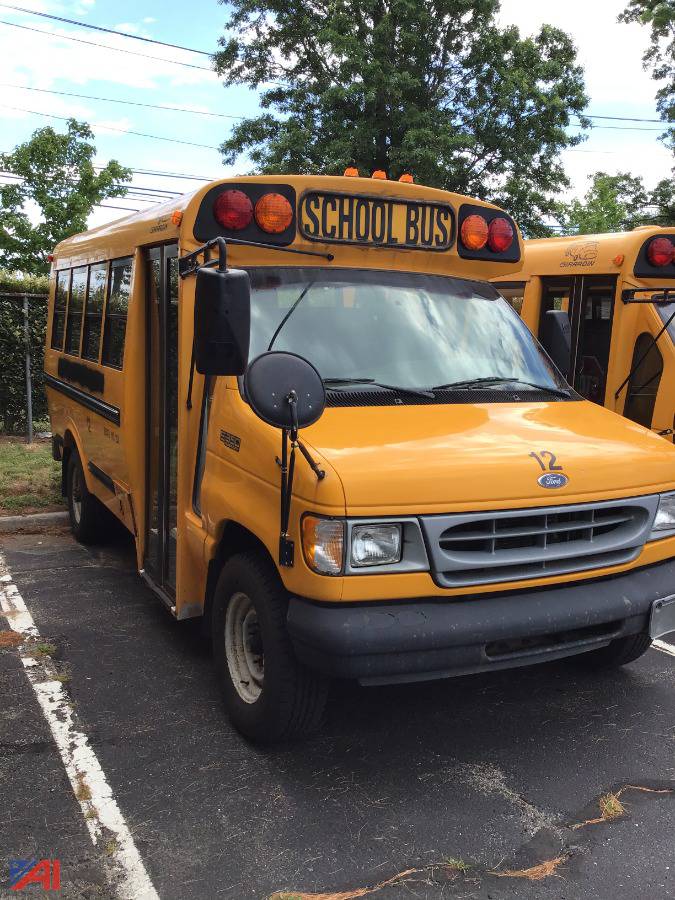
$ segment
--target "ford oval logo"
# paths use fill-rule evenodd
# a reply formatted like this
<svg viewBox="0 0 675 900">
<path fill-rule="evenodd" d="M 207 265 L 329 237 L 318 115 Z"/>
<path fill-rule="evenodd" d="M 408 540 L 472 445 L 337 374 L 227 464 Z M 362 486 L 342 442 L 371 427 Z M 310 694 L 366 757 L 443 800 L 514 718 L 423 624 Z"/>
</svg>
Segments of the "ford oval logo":
<svg viewBox="0 0 675 900">
<path fill-rule="evenodd" d="M 549 489 L 554 489 L 561 488 L 567 485 L 569 481 L 568 477 L 561 473 L 553 473 L 550 472 L 543 474 L 537 479 L 540 486 Z"/>
</svg>

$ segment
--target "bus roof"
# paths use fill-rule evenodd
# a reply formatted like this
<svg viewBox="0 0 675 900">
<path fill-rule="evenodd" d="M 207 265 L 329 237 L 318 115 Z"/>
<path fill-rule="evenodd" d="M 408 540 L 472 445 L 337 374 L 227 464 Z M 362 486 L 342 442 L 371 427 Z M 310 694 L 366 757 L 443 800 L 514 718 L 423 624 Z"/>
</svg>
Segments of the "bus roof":
<svg viewBox="0 0 675 900">
<path fill-rule="evenodd" d="M 191 193 L 166 201 L 68 238 L 58 244 L 54 251 L 56 267 L 73 266 L 130 255 L 139 247 L 170 241 L 179 241 L 183 252 L 189 252 L 204 242 L 194 237 L 195 224 L 203 199 L 213 190 L 226 185 L 232 188 L 249 185 L 289 186 L 295 193 L 299 201 L 305 192 L 312 191 L 431 204 L 452 206 L 456 219 L 460 207 L 465 204 L 490 210 L 500 210 L 495 205 L 461 195 L 418 184 L 369 178 L 303 175 L 268 175 L 225 178 L 208 183 Z M 307 241 L 298 230 L 291 245 L 332 252 L 349 266 L 366 262 L 369 268 L 398 268 L 452 274 L 476 278 L 478 269 L 486 271 L 481 277 L 487 280 L 498 272 L 511 273 L 520 263 L 501 260 L 460 259 L 457 250 L 457 239 L 452 241 L 446 252 L 410 252 L 409 248 L 395 248 L 372 244 L 360 246 Z M 246 266 L 253 254 L 257 264 L 279 263 L 281 254 L 258 247 L 234 247 L 228 251 L 234 255 L 234 261 Z M 305 264 L 303 257 L 294 257 L 294 264 Z M 307 265 L 317 264 L 316 259 L 308 256 Z M 451 273 L 448 269 L 448 258 L 452 259 Z M 402 264 L 403 253 L 410 264 Z M 515 241 L 521 243 L 516 228 Z"/>
<path fill-rule="evenodd" d="M 548 276 L 557 275 L 607 273 L 614 274 L 622 270 L 627 274 L 632 273 L 639 251 L 650 238 L 664 234 L 672 235 L 675 228 L 646 225 L 636 227 L 632 231 L 532 239 L 524 241 L 524 254 L 520 274 L 528 277 L 534 275 Z"/>
</svg>

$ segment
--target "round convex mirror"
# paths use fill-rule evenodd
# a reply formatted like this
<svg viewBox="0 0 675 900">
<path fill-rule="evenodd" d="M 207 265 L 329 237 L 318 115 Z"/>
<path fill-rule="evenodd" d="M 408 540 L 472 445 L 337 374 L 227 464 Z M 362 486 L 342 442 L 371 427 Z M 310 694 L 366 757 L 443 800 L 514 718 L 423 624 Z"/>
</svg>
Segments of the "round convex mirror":
<svg viewBox="0 0 675 900">
<path fill-rule="evenodd" d="M 299 428 L 307 427 L 317 421 L 323 413 L 326 401 L 324 384 L 319 373 L 311 363 L 299 355 L 281 351 L 270 351 L 262 354 L 252 361 L 247 369 L 244 380 L 246 396 L 254 412 L 265 422 L 279 428 L 292 428 L 291 406 L 286 399 L 293 390 L 297 398 L 297 419 Z"/>
</svg>

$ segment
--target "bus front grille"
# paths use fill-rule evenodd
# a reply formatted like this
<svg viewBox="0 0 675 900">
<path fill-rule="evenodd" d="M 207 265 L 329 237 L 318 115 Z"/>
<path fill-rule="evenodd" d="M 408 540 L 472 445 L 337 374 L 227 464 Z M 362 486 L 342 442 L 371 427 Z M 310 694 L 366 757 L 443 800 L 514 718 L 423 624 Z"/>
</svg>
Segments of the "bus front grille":
<svg viewBox="0 0 675 900">
<path fill-rule="evenodd" d="M 442 587 L 460 587 L 522 580 L 583 571 L 623 564 L 636 558 L 648 537 L 656 511 L 658 495 L 624 500 L 531 509 L 421 517 L 431 559 L 434 578 Z"/>
</svg>

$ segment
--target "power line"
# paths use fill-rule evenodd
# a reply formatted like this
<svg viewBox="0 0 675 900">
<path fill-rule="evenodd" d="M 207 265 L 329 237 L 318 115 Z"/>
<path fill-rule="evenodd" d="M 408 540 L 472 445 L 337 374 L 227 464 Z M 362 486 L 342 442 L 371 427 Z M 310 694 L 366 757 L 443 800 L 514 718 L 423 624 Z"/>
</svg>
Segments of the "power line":
<svg viewBox="0 0 675 900">
<path fill-rule="evenodd" d="M 219 147 L 188 141 L 129 130 L 107 125 L 92 123 L 91 127 L 112 131 L 124 134 L 128 134 L 180 144 L 213 150 L 219 150 Z M 35 115 L 53 118 L 63 121 L 69 121 L 74 117 L 68 117 L 2 104 L 0 104 L 0 108 L 8 109 Z"/>
<path fill-rule="evenodd" d="M 583 116 L 587 118 L 594 119 L 617 121 L 640 122 L 645 122 L 658 123 L 663 120 L 655 119 L 631 117 L 624 117 L 589 114 L 584 113 Z M 577 116 L 575 117 L 579 118 L 582 116 Z"/>
<path fill-rule="evenodd" d="M 4 20 L 0 20 L 0 24 L 49 36 L 53 38 L 66 40 L 128 54 L 144 58 L 213 73 L 213 69 L 185 62 L 156 57 L 123 48 L 106 45 L 86 40 L 72 36 L 59 34 L 30 26 L 22 25 Z"/>
<path fill-rule="evenodd" d="M 664 130 L 661 128 L 645 128 L 638 126 L 622 126 L 600 125 L 592 125 L 591 130 L 601 129 L 618 130 L 646 131 L 651 132 L 658 132 Z M 570 127 L 585 127 L 578 123 L 570 123 Z"/>
<path fill-rule="evenodd" d="M 245 117 L 198 110 L 192 110 L 188 108 L 145 103 L 125 99 L 107 98 L 71 92 L 59 91 L 19 85 L 8 83 L 0 83 L 0 87 L 4 87 L 77 98 L 126 105 L 149 108 L 165 111 L 175 111 L 220 118 L 243 120 Z"/>
<path fill-rule="evenodd" d="M 0 2 L 0 7 L 2 7 L 16 11 L 78 26 L 101 32 L 110 33 L 145 42 L 164 46 L 175 49 L 183 50 L 194 53 L 207 56 L 213 55 L 207 51 L 183 46 L 124 32 L 58 16 L 14 6 Z"/>
<path fill-rule="evenodd" d="M 158 199 L 171 199 L 180 196 L 180 191 L 168 191 L 148 186 L 141 186 L 130 183 L 117 182 L 113 185 L 116 187 L 121 186 L 138 193 L 146 194 L 149 196 L 154 196 Z M 15 178 L 13 179 L 25 180 L 24 176 L 5 170 L 0 170 L 0 177 Z M 70 183 L 77 183 L 75 179 L 65 179 Z"/>
</svg>

